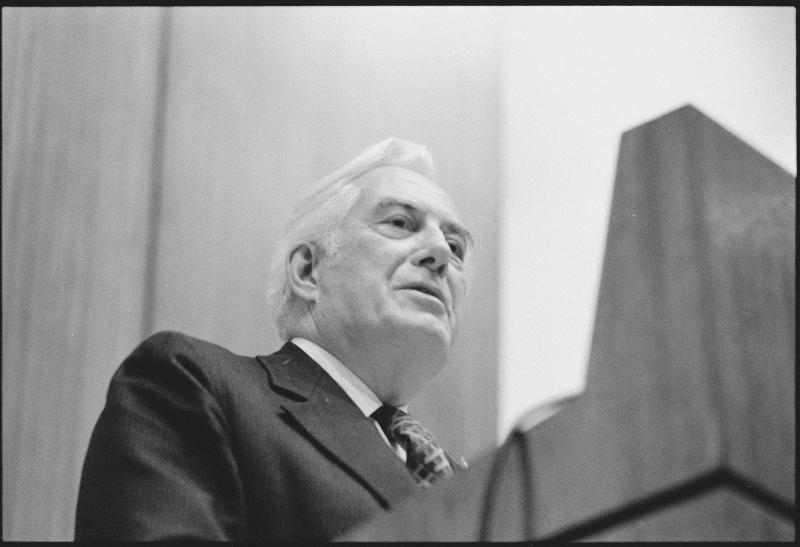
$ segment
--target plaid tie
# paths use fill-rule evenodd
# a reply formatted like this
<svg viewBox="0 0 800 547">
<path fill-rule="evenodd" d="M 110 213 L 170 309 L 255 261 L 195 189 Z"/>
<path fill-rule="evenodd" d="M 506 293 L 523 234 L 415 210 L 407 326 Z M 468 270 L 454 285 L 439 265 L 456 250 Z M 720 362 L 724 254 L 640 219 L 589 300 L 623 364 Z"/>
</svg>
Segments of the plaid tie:
<svg viewBox="0 0 800 547">
<path fill-rule="evenodd" d="M 406 450 L 406 466 L 417 481 L 425 489 L 439 478 L 449 478 L 453 473 L 452 466 L 446 453 L 437 443 L 433 435 L 416 420 L 404 411 L 387 405 L 383 405 L 371 415 L 381 426 L 390 442 L 396 442 Z"/>
</svg>

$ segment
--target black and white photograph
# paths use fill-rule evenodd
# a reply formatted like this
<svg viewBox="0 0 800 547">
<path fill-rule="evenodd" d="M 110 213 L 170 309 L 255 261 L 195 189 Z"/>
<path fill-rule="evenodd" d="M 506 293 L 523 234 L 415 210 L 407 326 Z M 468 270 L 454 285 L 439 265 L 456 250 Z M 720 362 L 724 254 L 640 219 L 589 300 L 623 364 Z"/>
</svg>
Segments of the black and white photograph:
<svg viewBox="0 0 800 547">
<path fill-rule="evenodd" d="M 526 542 L 794 541 L 796 534 L 796 8 L 790 5 L 670 6 L 379 5 L 369 6 L 68 6 L 19 4 L 2 7 L 2 541 Z"/>
</svg>

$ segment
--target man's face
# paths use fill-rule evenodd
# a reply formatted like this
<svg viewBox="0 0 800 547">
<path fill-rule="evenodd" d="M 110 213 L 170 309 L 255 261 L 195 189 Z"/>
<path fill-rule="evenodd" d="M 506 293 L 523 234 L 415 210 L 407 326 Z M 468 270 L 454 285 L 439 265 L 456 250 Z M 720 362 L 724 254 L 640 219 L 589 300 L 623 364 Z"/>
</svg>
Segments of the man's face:
<svg viewBox="0 0 800 547">
<path fill-rule="evenodd" d="M 466 289 L 464 265 L 469 235 L 460 225 L 455 207 L 444 191 L 421 174 L 398 167 L 381 167 L 363 176 L 371 178 L 344 221 L 339 246 L 332 259 L 320 269 L 320 294 L 316 304 L 316 325 L 335 329 L 335 335 L 348 337 L 353 344 L 423 345 L 436 355 L 447 354 L 459 320 Z"/>
</svg>

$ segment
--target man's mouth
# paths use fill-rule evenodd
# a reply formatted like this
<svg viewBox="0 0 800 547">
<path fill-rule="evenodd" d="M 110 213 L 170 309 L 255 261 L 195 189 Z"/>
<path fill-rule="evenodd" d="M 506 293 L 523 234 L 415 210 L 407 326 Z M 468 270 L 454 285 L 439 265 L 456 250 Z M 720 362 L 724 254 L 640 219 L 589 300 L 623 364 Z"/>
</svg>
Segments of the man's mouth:
<svg viewBox="0 0 800 547">
<path fill-rule="evenodd" d="M 407 289 L 414 290 L 435 298 L 444 304 L 444 297 L 442 293 L 438 288 L 421 284 L 414 284 L 402 288 Z"/>
</svg>

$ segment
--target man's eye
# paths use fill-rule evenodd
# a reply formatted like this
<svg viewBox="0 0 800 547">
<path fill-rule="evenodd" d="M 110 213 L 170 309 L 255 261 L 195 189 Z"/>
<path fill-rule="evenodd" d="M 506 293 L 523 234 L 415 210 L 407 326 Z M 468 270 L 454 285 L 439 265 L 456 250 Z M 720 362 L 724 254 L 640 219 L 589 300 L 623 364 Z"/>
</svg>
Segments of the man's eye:
<svg viewBox="0 0 800 547">
<path fill-rule="evenodd" d="M 409 217 L 405 216 L 394 216 L 388 219 L 388 221 L 391 225 L 401 229 L 407 230 L 411 230 L 413 227 L 413 222 Z"/>
<path fill-rule="evenodd" d="M 465 253 L 465 249 L 463 244 L 455 240 L 449 240 L 448 242 L 450 249 L 454 256 L 462 260 L 464 259 Z"/>
</svg>

